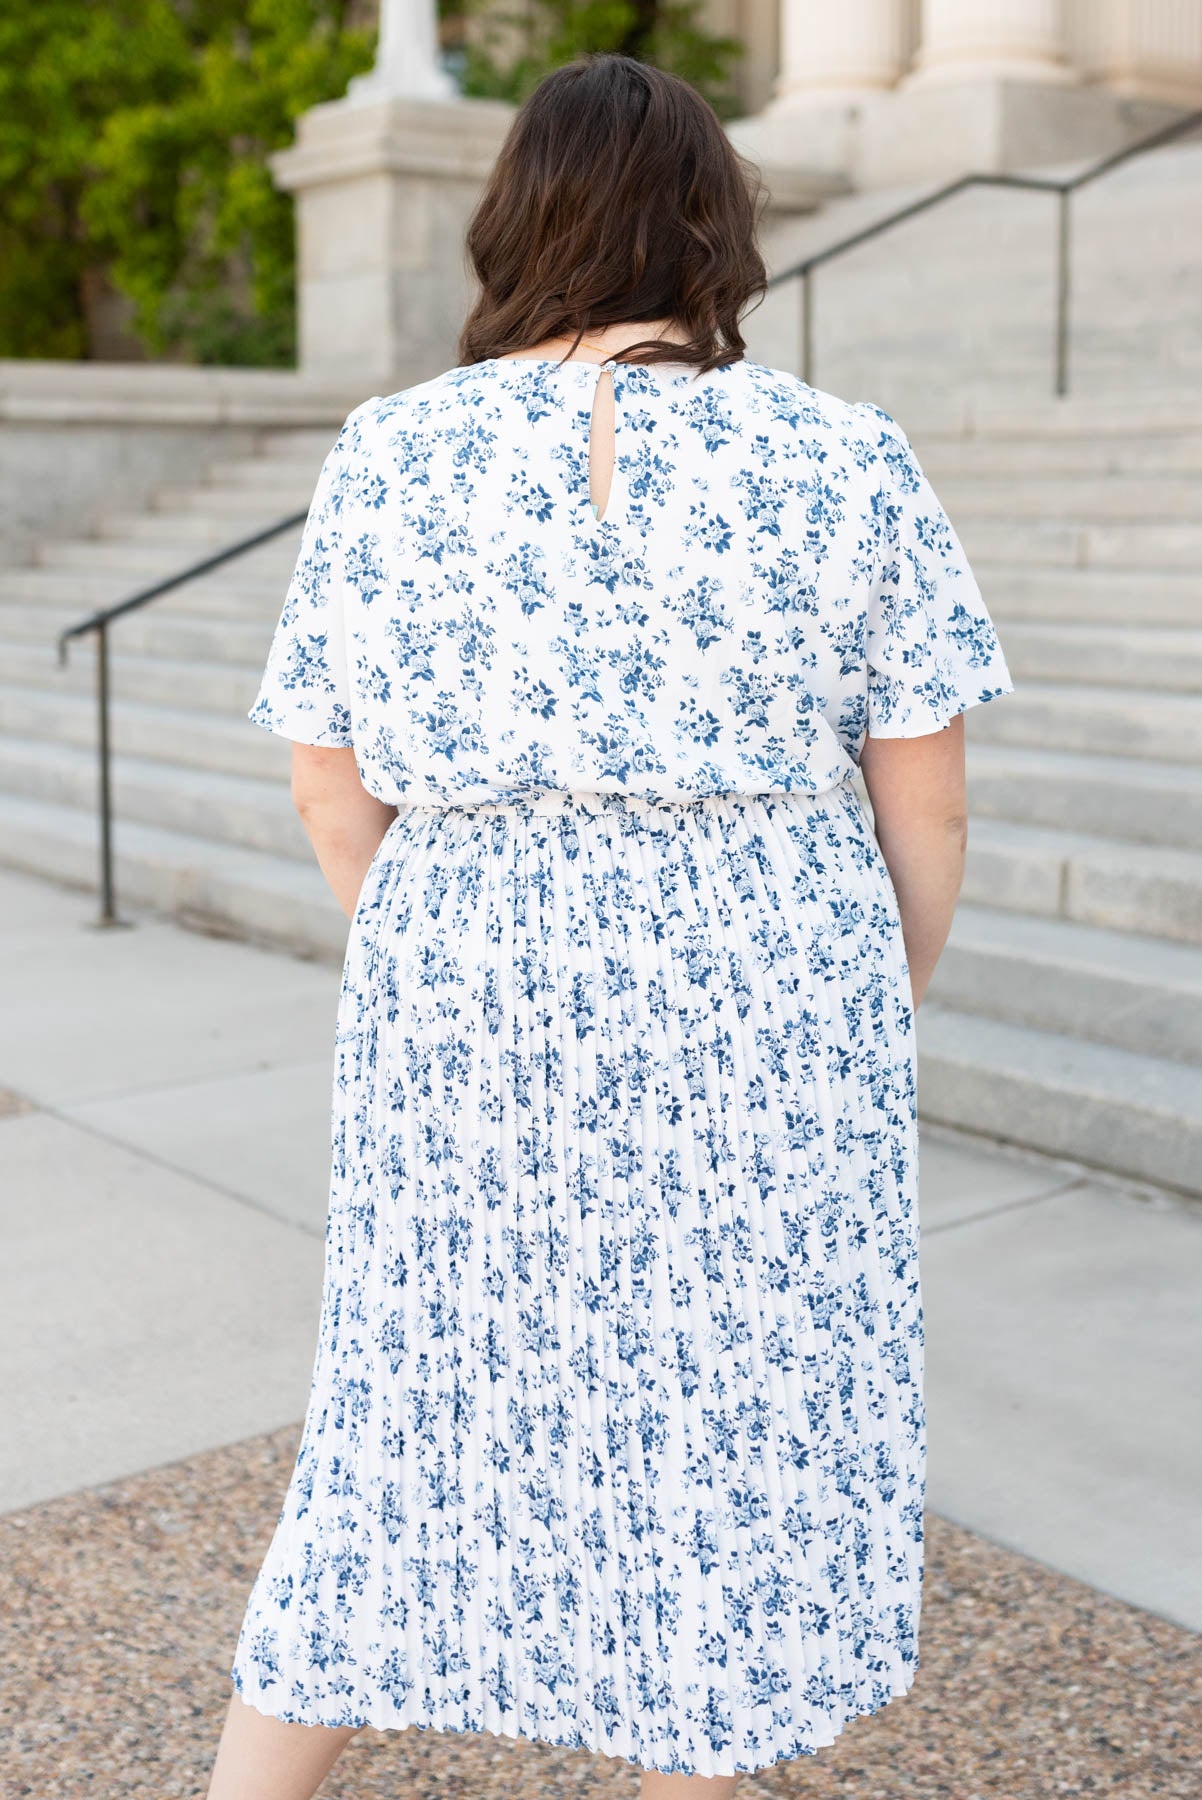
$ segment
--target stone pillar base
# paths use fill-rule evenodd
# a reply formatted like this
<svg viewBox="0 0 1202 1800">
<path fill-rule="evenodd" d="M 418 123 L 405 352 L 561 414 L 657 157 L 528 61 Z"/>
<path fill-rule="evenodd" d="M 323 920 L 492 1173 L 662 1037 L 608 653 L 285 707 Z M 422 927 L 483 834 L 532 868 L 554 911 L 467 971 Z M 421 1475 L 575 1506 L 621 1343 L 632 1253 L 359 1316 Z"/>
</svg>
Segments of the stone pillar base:
<svg viewBox="0 0 1202 1800">
<path fill-rule="evenodd" d="M 1124 98 L 1094 87 L 1068 86 L 1053 82 L 989 79 L 909 85 L 852 100 L 815 95 L 782 99 L 732 131 L 752 154 L 767 162 L 844 175 L 856 189 L 950 180 L 967 173 L 1008 172 L 1086 160 L 1118 148 L 1177 116 L 1181 109 L 1153 101 Z"/>
<path fill-rule="evenodd" d="M 300 367 L 306 372 L 369 391 L 390 392 L 428 378 L 455 364 L 457 337 L 471 296 L 462 241 L 465 227 L 513 117 L 512 108 L 497 101 L 460 100 L 356 99 L 319 104 L 301 117 L 295 144 L 270 158 L 277 185 L 296 196 Z"/>
<path fill-rule="evenodd" d="M 860 151 L 864 185 L 952 178 L 966 172 L 1008 172 L 1087 160 L 1122 147 L 1174 116 L 1172 108 L 1123 99 L 1097 88 L 1061 85 L 1055 82 L 992 77 L 953 83 L 907 84 L 887 97 L 887 103 L 865 115 Z"/>
</svg>

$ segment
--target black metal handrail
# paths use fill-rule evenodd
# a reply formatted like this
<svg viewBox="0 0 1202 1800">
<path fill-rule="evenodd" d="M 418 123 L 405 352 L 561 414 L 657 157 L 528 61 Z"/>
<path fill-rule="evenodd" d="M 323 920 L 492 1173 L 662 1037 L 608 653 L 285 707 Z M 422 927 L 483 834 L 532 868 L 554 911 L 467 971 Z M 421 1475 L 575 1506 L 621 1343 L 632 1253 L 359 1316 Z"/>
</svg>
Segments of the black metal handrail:
<svg viewBox="0 0 1202 1800">
<path fill-rule="evenodd" d="M 1019 189 L 1054 194 L 1057 199 L 1057 243 L 1055 353 L 1055 393 L 1062 397 L 1068 394 L 1070 317 L 1071 198 L 1079 189 L 1100 179 L 1118 166 L 1202 127 L 1202 109 L 1192 112 L 1099 159 L 1076 174 L 1061 178 L 1005 173 L 975 173 L 962 176 L 821 249 L 771 277 L 766 286 L 771 289 L 791 280 L 801 279 L 801 378 L 812 384 L 815 363 L 813 341 L 814 305 L 814 271 L 848 252 L 974 187 Z"/>
<path fill-rule="evenodd" d="M 58 664 L 66 666 L 68 640 L 90 633 L 96 633 L 96 651 L 101 883 L 101 911 L 98 923 L 105 927 L 125 924 L 116 914 L 112 835 L 110 705 L 108 627 L 113 620 L 212 570 L 303 524 L 307 516 L 307 508 L 280 519 L 273 524 L 108 607 L 94 612 L 61 632 L 58 639 Z"/>
</svg>

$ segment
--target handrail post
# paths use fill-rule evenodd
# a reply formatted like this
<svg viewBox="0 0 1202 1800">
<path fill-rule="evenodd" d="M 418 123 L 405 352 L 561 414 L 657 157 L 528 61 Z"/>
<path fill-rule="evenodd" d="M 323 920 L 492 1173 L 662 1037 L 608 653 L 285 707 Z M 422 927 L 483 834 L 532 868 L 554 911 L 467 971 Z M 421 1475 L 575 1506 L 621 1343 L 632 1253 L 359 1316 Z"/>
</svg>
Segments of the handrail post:
<svg viewBox="0 0 1202 1800">
<path fill-rule="evenodd" d="M 1069 379 L 1070 281 L 1071 238 L 1070 233 L 1070 208 L 1072 189 L 1066 185 L 1059 190 L 1057 198 L 1057 278 L 1055 344 L 1055 393 L 1061 397 L 1067 396 Z"/>
<path fill-rule="evenodd" d="M 110 762 L 108 621 L 102 621 L 97 629 L 96 664 L 99 723 L 98 736 L 101 874 L 101 910 L 99 922 L 101 926 L 112 926 L 121 922 L 116 918 L 112 841 L 112 820 Z"/>
<path fill-rule="evenodd" d="M 801 374 L 804 382 L 812 387 L 813 365 L 813 270 L 811 264 L 805 264 L 801 271 Z"/>
</svg>

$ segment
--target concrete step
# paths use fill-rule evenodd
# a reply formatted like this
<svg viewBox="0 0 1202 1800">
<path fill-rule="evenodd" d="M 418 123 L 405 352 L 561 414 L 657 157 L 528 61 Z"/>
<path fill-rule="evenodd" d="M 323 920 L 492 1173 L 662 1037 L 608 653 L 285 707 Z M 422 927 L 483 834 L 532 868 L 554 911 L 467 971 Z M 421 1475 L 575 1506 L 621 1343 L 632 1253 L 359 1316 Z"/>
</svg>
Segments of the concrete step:
<svg viewBox="0 0 1202 1800">
<path fill-rule="evenodd" d="M 243 490 L 255 488 L 278 489 L 312 493 L 326 453 L 315 455 L 280 453 L 246 457 L 230 456 L 214 461 L 207 473 L 201 489 L 216 487 Z M 176 493 L 185 495 L 196 490 L 174 484 L 158 491 L 165 494 Z"/>
<path fill-rule="evenodd" d="M 1195 347 L 1186 355 L 1174 353 L 1144 371 L 1133 365 L 1129 347 L 1140 326 L 1126 325 L 1127 356 L 1098 355 L 1086 367 L 1078 359 L 1067 400 L 1056 396 L 1050 342 L 1044 337 L 1029 355 L 1020 343 L 1008 354 L 1009 322 L 999 320 L 997 332 L 968 333 L 955 344 L 931 317 L 924 338 L 909 337 L 892 345 L 882 337 L 872 341 L 869 330 L 833 356 L 819 343 L 816 378 L 818 388 L 851 399 L 869 399 L 891 411 L 917 443 L 920 432 L 967 428 L 981 436 L 1013 435 L 1016 427 L 1029 435 L 1045 416 L 1050 419 L 1049 435 L 1068 438 L 1096 432 L 1110 437 L 1122 433 L 1124 410 L 1130 415 L 1132 436 L 1196 433 L 1199 412 L 1188 407 L 1202 397 L 1202 372 Z M 777 320 L 792 313 L 778 342 L 780 354 L 768 359 L 781 369 L 797 369 L 799 328 L 796 288 L 791 309 L 786 298 L 777 302 Z M 908 292 L 897 304 L 914 308 L 915 296 Z M 878 287 L 875 305 L 880 316 L 883 291 Z M 1160 329 L 1160 320 L 1147 322 L 1149 332 Z"/>
<path fill-rule="evenodd" d="M 1202 1085 L 1195 1067 L 1109 1045 L 1090 1043 L 1077 1037 L 985 1017 L 923 1000 L 916 1017 L 919 1060 L 918 1093 L 920 1116 L 1198 1195 L 1202 1193 Z"/>
<path fill-rule="evenodd" d="M 228 479 L 190 487 L 163 487 L 150 496 L 151 512 L 175 516 L 193 514 L 229 520 L 236 531 L 253 529 L 257 521 L 270 521 L 308 507 L 314 492 L 317 473 L 310 471 L 307 477 L 292 482 L 276 479 L 268 483 L 241 483 Z"/>
<path fill-rule="evenodd" d="M 986 906 L 961 903 L 928 991 L 929 998 L 949 1007 L 1173 1061 L 1202 1065 L 1202 946 L 1170 943 L 1130 933 L 1012 913 Z"/>
<path fill-rule="evenodd" d="M 66 622 L 123 599 L 137 586 L 149 584 L 139 579 L 132 583 L 113 569 L 73 568 L 67 570 L 39 565 L 25 565 L 0 571 L 0 609 L 12 605 L 57 607 L 67 615 Z M 226 608 L 258 604 L 270 595 L 278 607 L 282 599 L 277 576 L 255 577 L 247 574 L 246 559 L 239 559 L 170 591 L 150 604 L 153 613 L 161 615 L 169 611 L 209 610 L 220 604 Z"/>
<path fill-rule="evenodd" d="M 251 583 L 246 562 L 239 560 L 224 571 L 216 571 L 210 576 L 194 583 L 187 583 L 148 604 L 150 613 L 189 619 L 221 621 L 231 620 L 274 625 L 280 612 L 294 564 L 289 562 L 285 573 L 279 570 L 256 584 Z"/>
<path fill-rule="evenodd" d="M 1144 571 L 1140 570 L 1025 566 L 1018 562 L 998 562 L 987 556 L 972 555 L 972 566 L 990 610 L 999 621 L 1018 619 L 1051 622 L 1107 623 L 1196 627 L 1202 624 L 1202 570 L 1194 569 Z"/>
<path fill-rule="evenodd" d="M 991 436 L 971 437 L 933 433 L 914 444 L 924 470 L 938 490 L 953 478 L 1059 476 L 1162 476 L 1176 478 L 1202 474 L 1202 434 L 1188 435 L 1177 433 L 1129 437 L 1101 435 L 1065 438 L 1034 431 L 1021 440 Z"/>
<path fill-rule="evenodd" d="M 253 590 L 241 584 L 225 586 L 213 579 L 203 588 L 186 583 L 112 622 L 112 645 L 139 621 L 153 619 L 187 621 L 221 628 L 226 622 L 248 624 L 260 630 L 278 619 L 287 586 L 274 579 Z M 101 598 L 82 596 L 82 604 L 49 605 L 41 595 L 0 599 L 0 632 L 15 637 L 26 635 L 22 627 L 5 624 L 11 608 L 16 615 L 43 612 L 47 630 L 35 629 L 34 636 L 57 638 L 60 629 L 76 623 L 108 605 L 118 603 L 137 587 L 124 578 L 113 593 Z"/>
<path fill-rule="evenodd" d="M 1005 653 L 1015 681 L 1026 679 L 1202 692 L 1202 625 L 1189 628 L 1092 622 L 1087 625 L 1059 621 L 1011 620 L 1005 627 Z"/>
<path fill-rule="evenodd" d="M 110 761 L 114 817 L 121 826 L 130 822 L 311 863 L 312 851 L 289 797 L 286 763 L 272 778 L 226 773 L 208 768 L 192 768 L 151 758 L 117 754 Z M 0 791 L 94 815 L 98 804 L 95 748 L 41 742 L 0 735 Z"/>
<path fill-rule="evenodd" d="M 1098 750 L 1133 758 L 1143 757 L 1194 764 L 1202 762 L 1202 695 L 1132 687 L 1119 688 L 1028 680 L 1007 696 L 1004 705 L 975 707 L 968 729 L 973 742 L 1024 744 L 1039 747 L 1087 752 Z"/>
<path fill-rule="evenodd" d="M 255 606 L 260 616 L 218 618 L 169 610 L 173 603 L 166 597 L 123 617 L 111 627 L 111 649 L 114 660 L 125 654 L 179 660 L 227 663 L 251 669 L 265 661 L 272 628 L 266 601 Z M 17 647 L 46 653 L 36 667 L 54 670 L 57 682 L 56 647 L 59 632 L 82 617 L 87 608 L 28 604 L 0 601 L 0 666 L 8 670 L 31 666 L 17 662 Z M 80 662 L 91 669 L 90 640 L 79 640 L 70 647 L 68 669 Z M 280 596 L 272 590 L 269 603 L 278 612 Z"/>
<path fill-rule="evenodd" d="M 110 692 L 117 703 L 142 702 L 156 705 L 166 693 L 181 711 L 212 712 L 227 716 L 244 716 L 256 695 L 261 668 L 267 657 L 269 631 L 257 632 L 255 651 L 242 663 L 203 660 L 198 657 L 177 658 L 136 652 L 114 629 L 109 661 Z M 95 684 L 94 657 L 87 642 L 71 647 L 66 668 L 59 669 L 54 646 L 49 643 L 12 642 L 0 636 L 0 663 L 7 683 L 22 684 L 31 693 L 45 692 L 50 695 L 93 693 Z M 212 628 L 218 632 L 230 629 L 229 624 Z"/>
<path fill-rule="evenodd" d="M 111 723 L 113 751 L 153 759 L 168 764 L 273 779 L 290 767 L 289 741 L 256 726 L 248 719 L 180 707 L 160 689 L 162 705 L 124 699 L 112 709 Z M 0 734 L 53 744 L 92 748 L 96 742 L 96 707 L 92 698 L 82 694 L 0 685 Z"/>
<path fill-rule="evenodd" d="M 288 427 L 265 427 L 255 439 L 257 454 L 265 460 L 293 458 L 312 461 L 316 469 L 337 440 L 342 424 L 342 419 L 329 426 L 296 428 Z M 364 395 L 363 401 L 374 396 Z"/>
<path fill-rule="evenodd" d="M 956 413 L 917 410 L 912 416 L 917 428 L 927 432 L 950 423 L 963 431 L 966 422 L 972 435 L 993 441 L 1007 438 L 1027 442 L 1037 439 L 1055 441 L 1166 438 L 1177 435 L 1191 439 L 1198 435 L 1199 382 L 1185 383 L 1177 373 L 1161 381 L 1125 380 L 1112 389 L 1079 387 L 1067 398 L 1055 398 L 1044 388 L 1030 396 L 1015 400 L 1007 391 L 1006 380 L 981 380 L 977 370 L 963 387 L 955 376 L 950 384 L 959 397 Z M 915 369 L 916 393 L 929 385 L 929 368 Z"/>
<path fill-rule="evenodd" d="M 1126 520 L 1114 524 L 1033 520 L 1010 521 L 948 506 L 949 516 L 973 565 L 980 561 L 1018 565 L 1136 570 L 1148 576 L 1163 569 L 1197 571 L 1202 564 L 1202 523 L 1163 522 L 1142 524 Z"/>
<path fill-rule="evenodd" d="M 117 899 L 147 905 L 189 924 L 331 960 L 342 960 L 349 926 L 316 866 L 119 819 L 114 828 Z M 84 889 L 98 889 L 98 831 L 95 819 L 73 808 L 0 793 L 0 862 Z"/>
<path fill-rule="evenodd" d="M 302 496 L 281 507 L 257 504 L 232 517 L 218 503 L 173 511 L 112 512 L 99 520 L 95 531 L 100 542 L 118 541 L 132 545 L 151 544 L 172 544 L 185 546 L 184 562 L 196 560 L 207 551 L 212 551 L 274 525 L 278 520 L 307 507 L 307 496 Z M 281 535 L 281 542 L 299 544 L 300 523 Z"/>
<path fill-rule="evenodd" d="M 990 818 L 1118 839 L 1130 846 L 1150 845 L 1202 851 L 1202 768 L 1189 764 L 983 742 L 969 742 L 966 764 L 969 808 L 972 818 Z"/>
<path fill-rule="evenodd" d="M 1197 479 L 1188 474 L 1153 476 L 1100 473 L 973 476 L 966 473 L 946 474 L 939 496 L 951 517 L 1000 518 L 1020 524 L 1046 520 L 1081 524 L 1128 521 L 1138 524 L 1161 520 L 1198 527 L 1202 522 L 1202 506 Z"/>
<path fill-rule="evenodd" d="M 1202 943 L 1202 852 L 1172 847 L 1128 844 L 1105 836 L 974 816 L 971 821 L 962 896 L 963 901 L 1196 945 Z"/>
<path fill-rule="evenodd" d="M 44 540 L 38 547 L 37 562 L 43 569 L 63 571 L 88 570 L 114 578 L 118 596 L 159 579 L 174 575 L 238 539 L 241 534 L 238 528 L 210 544 L 171 536 L 161 541 L 96 538 Z M 300 543 L 300 528 L 244 554 L 231 564 L 242 581 L 286 580 L 295 565 Z M 128 587 L 122 587 L 121 578 L 128 577 Z"/>
</svg>

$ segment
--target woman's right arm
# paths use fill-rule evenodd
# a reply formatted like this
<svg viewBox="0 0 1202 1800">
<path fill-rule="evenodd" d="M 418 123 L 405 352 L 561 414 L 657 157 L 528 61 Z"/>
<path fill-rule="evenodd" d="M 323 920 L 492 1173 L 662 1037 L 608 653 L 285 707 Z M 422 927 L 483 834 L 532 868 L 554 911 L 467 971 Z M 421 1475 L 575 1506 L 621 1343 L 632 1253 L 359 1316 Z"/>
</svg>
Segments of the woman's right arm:
<svg viewBox="0 0 1202 1800">
<path fill-rule="evenodd" d="M 915 1008 L 925 992 L 947 938 L 963 879 L 967 841 L 964 718 L 961 712 L 940 730 L 909 737 L 865 738 L 859 763 L 873 811 L 875 832 L 898 899 Z"/>
<path fill-rule="evenodd" d="M 353 747 L 316 747 L 293 741 L 291 771 L 291 797 L 311 843 L 323 875 L 348 919 L 353 919 L 366 875 L 388 828 L 400 809 L 394 804 L 382 802 L 362 785 Z"/>
</svg>

